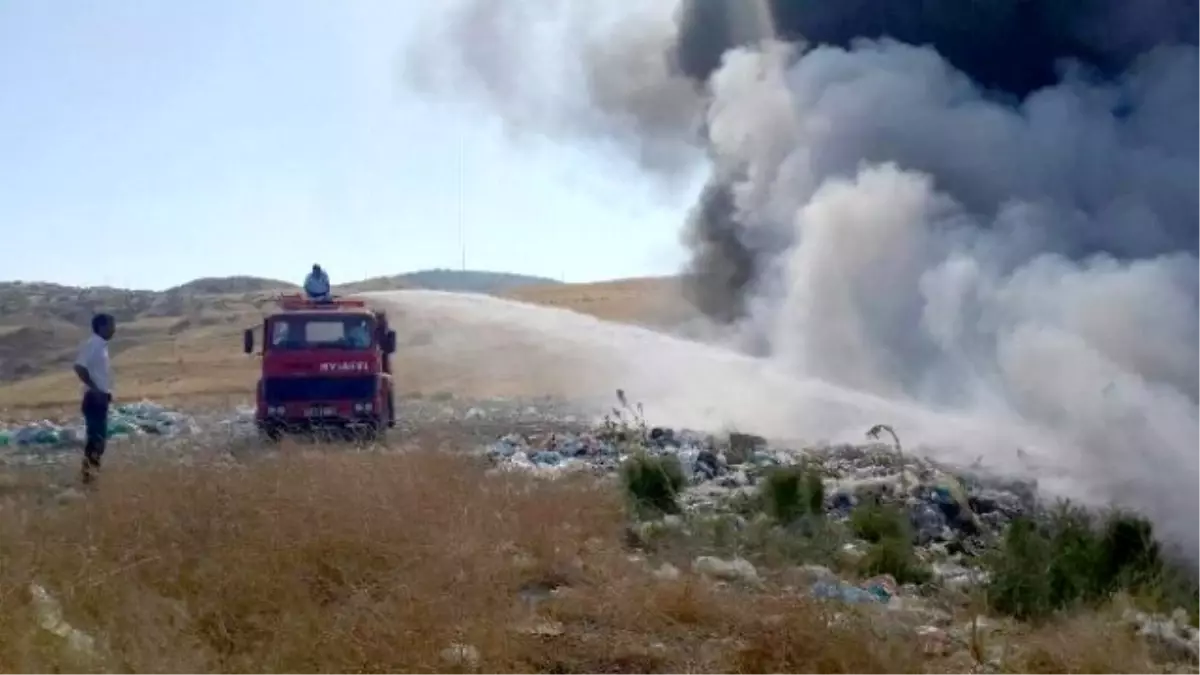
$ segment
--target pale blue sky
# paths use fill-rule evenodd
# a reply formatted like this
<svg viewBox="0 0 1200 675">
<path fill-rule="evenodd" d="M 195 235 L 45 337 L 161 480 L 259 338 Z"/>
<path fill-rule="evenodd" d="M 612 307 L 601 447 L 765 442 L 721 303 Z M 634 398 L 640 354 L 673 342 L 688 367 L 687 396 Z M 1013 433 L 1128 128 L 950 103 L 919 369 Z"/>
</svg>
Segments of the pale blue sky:
<svg viewBox="0 0 1200 675">
<path fill-rule="evenodd" d="M 469 268 L 520 272 L 576 281 L 672 273 L 684 258 L 677 237 L 687 197 L 666 201 L 628 167 L 579 150 L 543 144 L 535 148 L 505 141 L 496 121 L 478 107 L 429 99 L 405 88 L 398 65 L 417 11 L 430 0 L 69 0 L 0 0 L 0 279 L 46 280 L 72 284 L 162 288 L 200 276 L 244 274 L 299 280 L 314 260 L 326 266 L 335 281 L 459 264 L 458 217 L 461 203 Z"/>
</svg>

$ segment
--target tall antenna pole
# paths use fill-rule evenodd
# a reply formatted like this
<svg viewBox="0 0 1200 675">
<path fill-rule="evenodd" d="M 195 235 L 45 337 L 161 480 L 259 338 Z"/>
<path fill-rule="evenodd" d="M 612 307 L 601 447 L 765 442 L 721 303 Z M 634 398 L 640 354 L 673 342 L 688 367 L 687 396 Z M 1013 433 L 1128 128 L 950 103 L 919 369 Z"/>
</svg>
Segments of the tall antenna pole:
<svg viewBox="0 0 1200 675">
<path fill-rule="evenodd" d="M 466 250 L 464 216 L 463 186 L 464 182 L 464 132 L 460 126 L 457 148 L 458 185 L 457 204 L 457 220 L 460 249 L 460 270 L 466 272 Z"/>
</svg>

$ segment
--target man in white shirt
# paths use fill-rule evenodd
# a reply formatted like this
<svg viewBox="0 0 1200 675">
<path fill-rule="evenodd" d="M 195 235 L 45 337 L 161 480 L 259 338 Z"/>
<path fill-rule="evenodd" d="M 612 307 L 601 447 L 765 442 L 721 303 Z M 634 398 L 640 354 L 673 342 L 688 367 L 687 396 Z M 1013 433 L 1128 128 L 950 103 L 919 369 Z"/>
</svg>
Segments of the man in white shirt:
<svg viewBox="0 0 1200 675">
<path fill-rule="evenodd" d="M 81 409 L 85 421 L 86 437 L 81 475 L 84 484 L 93 482 L 106 447 L 108 411 L 112 400 L 111 387 L 111 376 L 108 347 L 108 343 L 115 331 L 115 320 L 111 315 L 102 313 L 94 316 L 91 325 L 93 334 L 86 339 L 80 347 L 74 366 L 74 371 L 84 385 Z"/>
<path fill-rule="evenodd" d="M 304 284 L 304 289 L 309 298 L 313 300 L 329 300 L 331 291 L 329 278 L 319 264 L 314 264 L 310 273 L 306 278 Z"/>
</svg>

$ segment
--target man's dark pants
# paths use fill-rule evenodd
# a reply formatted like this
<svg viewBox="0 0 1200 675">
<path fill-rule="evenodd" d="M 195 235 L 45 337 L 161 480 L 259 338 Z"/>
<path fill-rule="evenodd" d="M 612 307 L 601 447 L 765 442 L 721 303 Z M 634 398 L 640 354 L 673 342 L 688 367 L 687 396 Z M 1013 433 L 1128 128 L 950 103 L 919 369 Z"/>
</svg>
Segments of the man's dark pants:
<svg viewBox="0 0 1200 675">
<path fill-rule="evenodd" d="M 98 469 L 105 450 L 107 434 L 107 422 L 110 397 L 106 394 L 89 390 L 84 395 L 81 406 L 82 413 L 85 421 L 86 439 L 84 450 L 84 461 L 85 473 L 92 469 Z"/>
</svg>

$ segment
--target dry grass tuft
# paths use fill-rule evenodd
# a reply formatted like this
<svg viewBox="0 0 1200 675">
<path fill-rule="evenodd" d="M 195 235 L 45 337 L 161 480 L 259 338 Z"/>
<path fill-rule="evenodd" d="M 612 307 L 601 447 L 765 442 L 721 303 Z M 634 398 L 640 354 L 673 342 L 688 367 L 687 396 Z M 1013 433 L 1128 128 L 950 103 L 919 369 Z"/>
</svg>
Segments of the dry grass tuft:
<svg viewBox="0 0 1200 675">
<path fill-rule="evenodd" d="M 1052 630 L 1042 630 L 1022 641 L 1024 649 L 1007 664 L 1011 672 L 1098 673 L 1125 672 L 1152 672 L 1155 667 L 1151 647 L 1128 631 L 1114 631 L 1111 627 L 1116 618 L 1102 613 L 1098 615 L 1079 615 L 1063 619 L 1055 623 Z"/>
<path fill-rule="evenodd" d="M 0 669 L 5 671 L 302 672 L 514 672 L 780 672 L 959 672 L 970 664 L 924 654 L 908 627 L 881 615 L 861 616 L 840 607 L 817 604 L 770 584 L 757 591 L 715 585 L 686 573 L 675 580 L 657 580 L 647 564 L 623 549 L 624 504 L 617 488 L 582 477 L 545 482 L 518 475 L 491 474 L 467 457 L 445 453 L 358 454 L 312 451 L 240 464 L 210 462 L 191 468 L 168 463 L 110 468 L 96 494 L 65 506 L 8 505 L 0 529 Z M 1027 639 L 1037 650 L 1021 666 L 1051 671 L 1150 667 L 1139 653 L 1111 654 L 1124 644 L 1097 629 L 1095 639 L 1036 634 Z M 61 600 L 66 621 L 97 638 L 97 657 L 71 655 L 60 639 L 40 629 L 28 587 L 35 581 Z M 448 646 L 471 645 L 477 658 L 447 659 Z"/>
</svg>

